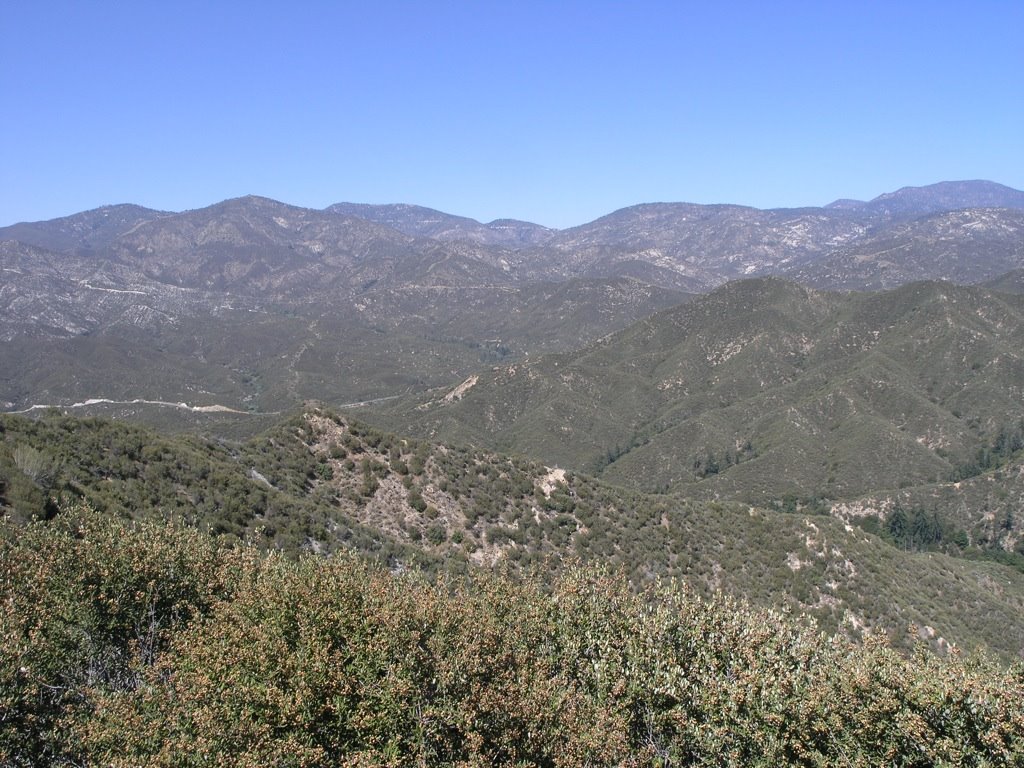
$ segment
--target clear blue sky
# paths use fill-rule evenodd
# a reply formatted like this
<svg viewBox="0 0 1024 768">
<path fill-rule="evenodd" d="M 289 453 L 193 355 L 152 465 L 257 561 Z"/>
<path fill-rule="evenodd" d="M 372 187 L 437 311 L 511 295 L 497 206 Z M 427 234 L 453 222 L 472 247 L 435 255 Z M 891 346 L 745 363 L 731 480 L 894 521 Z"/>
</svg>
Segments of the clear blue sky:
<svg viewBox="0 0 1024 768">
<path fill-rule="evenodd" d="M 417 203 L 484 220 L 508 216 L 560 227 L 579 224 L 626 205 L 649 201 L 732 202 L 764 207 L 825 204 L 838 197 L 869 198 L 896 187 L 981 177 L 1024 189 L 1024 2 L 807 2 L 803 3 L 407 2 L 66 2 L 6 0 L 0 4 L 0 91 L 5 109 L 0 124 L 0 225 L 59 216 L 109 203 L 130 202 L 167 210 L 193 209 L 248 192 L 314 208 L 340 201 Z"/>
</svg>

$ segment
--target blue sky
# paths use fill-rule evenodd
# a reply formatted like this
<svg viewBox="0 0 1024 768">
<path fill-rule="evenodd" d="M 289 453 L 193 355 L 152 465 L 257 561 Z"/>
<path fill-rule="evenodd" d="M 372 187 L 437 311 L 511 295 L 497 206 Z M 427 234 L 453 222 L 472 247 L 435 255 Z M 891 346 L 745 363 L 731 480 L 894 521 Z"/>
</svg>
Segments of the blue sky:
<svg viewBox="0 0 1024 768">
<path fill-rule="evenodd" d="M 516 217 L 558 227 L 579 224 L 626 205 L 648 201 L 730 202 L 766 207 L 825 204 L 838 197 L 868 198 L 902 186 L 981 177 L 1024 189 L 1024 2 L 1001 2 L 611 3 L 597 2 L 276 3 L 264 2 L 8 2 L 0 3 L 0 89 L 6 109 L 0 124 L 0 225 L 59 216 L 109 203 L 132 202 L 169 211 L 195 208 L 251 192 L 314 208 L 341 201 L 417 203 L 476 218 Z"/>
</svg>

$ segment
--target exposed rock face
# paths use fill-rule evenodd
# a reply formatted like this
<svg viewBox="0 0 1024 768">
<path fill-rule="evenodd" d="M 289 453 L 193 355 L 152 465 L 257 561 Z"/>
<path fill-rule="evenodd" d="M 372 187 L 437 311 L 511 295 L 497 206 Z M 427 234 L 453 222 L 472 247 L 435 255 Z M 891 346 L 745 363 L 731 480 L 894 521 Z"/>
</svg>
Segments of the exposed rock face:
<svg viewBox="0 0 1024 768">
<path fill-rule="evenodd" d="M 788 276 L 808 284 L 833 289 L 866 290 L 892 288 L 915 280 L 940 279 L 963 284 L 991 281 L 1024 265 L 1024 209 L 973 208 L 938 213 L 907 221 L 898 221 L 840 246 L 824 259 L 786 269 Z"/>
</svg>

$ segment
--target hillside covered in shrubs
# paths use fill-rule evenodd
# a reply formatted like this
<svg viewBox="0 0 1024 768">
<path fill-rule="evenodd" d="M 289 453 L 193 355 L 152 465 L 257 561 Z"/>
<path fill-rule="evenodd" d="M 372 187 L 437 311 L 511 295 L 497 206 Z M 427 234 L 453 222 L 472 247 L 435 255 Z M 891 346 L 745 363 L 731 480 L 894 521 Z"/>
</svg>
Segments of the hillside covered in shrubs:
<svg viewBox="0 0 1024 768">
<path fill-rule="evenodd" d="M 62 510 L 47 522 L 3 526 L 0 547 L 0 762 L 4 765 L 474 766 L 713 765 L 1019 765 L 1024 756 L 1024 668 L 1000 666 L 981 657 L 898 654 L 879 636 L 860 643 L 826 637 L 808 622 L 723 597 L 702 598 L 675 582 L 655 582 L 638 594 L 619 576 L 603 568 L 568 567 L 553 582 L 488 573 L 428 580 L 414 573 L 392 574 L 351 555 L 291 558 L 164 523 L 130 523 L 78 507 Z"/>
<path fill-rule="evenodd" d="M 916 506 L 907 508 L 904 541 L 889 531 L 898 514 L 870 530 L 871 517 L 855 525 L 796 502 L 777 509 L 635 491 L 523 457 L 408 439 L 377 430 L 324 408 L 307 407 L 253 440 L 240 443 L 189 435 L 169 436 L 121 422 L 48 413 L 37 419 L 0 416 L 0 511 L 16 522 L 52 516 L 61 504 L 82 504 L 115 517 L 189 524 L 229 541 L 249 540 L 291 556 L 345 551 L 365 557 L 392 571 L 416 570 L 431 574 L 463 575 L 476 568 L 503 568 L 514 574 L 556 575 L 572 560 L 616 567 L 637 590 L 658 579 L 678 579 L 703 598 L 723 591 L 760 607 L 810 615 L 824 631 L 861 639 L 868 633 L 883 633 L 904 651 L 914 643 L 907 630 L 913 624 L 935 651 L 986 649 L 1008 662 L 1024 657 L 1024 574 L 1015 561 L 993 562 L 990 551 L 973 546 L 963 549 L 947 535 L 912 546 L 920 524 L 936 522 Z M 949 530 L 941 519 L 935 531 Z"/>
</svg>

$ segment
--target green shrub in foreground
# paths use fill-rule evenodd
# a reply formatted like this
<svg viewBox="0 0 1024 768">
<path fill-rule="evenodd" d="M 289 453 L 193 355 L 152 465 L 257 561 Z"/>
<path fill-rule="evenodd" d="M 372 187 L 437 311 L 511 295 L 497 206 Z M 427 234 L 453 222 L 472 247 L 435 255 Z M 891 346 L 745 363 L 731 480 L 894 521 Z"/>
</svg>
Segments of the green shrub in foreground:
<svg viewBox="0 0 1024 768">
<path fill-rule="evenodd" d="M 907 660 L 878 641 L 859 646 L 822 637 L 810 626 L 724 598 L 703 601 L 677 585 L 658 585 L 636 596 L 621 579 L 596 569 L 571 569 L 553 585 L 480 573 L 470 581 L 430 583 L 417 576 L 392 576 L 350 556 L 294 561 L 244 547 L 222 548 L 195 531 L 111 521 L 89 511 L 72 511 L 49 523 L 5 531 L 0 569 L 4 591 L 0 661 L 0 764 L 203 765 L 544 765 L 1017 765 L 1024 757 L 1024 671 L 1001 669 L 983 660 L 942 659 L 923 653 Z"/>
</svg>

